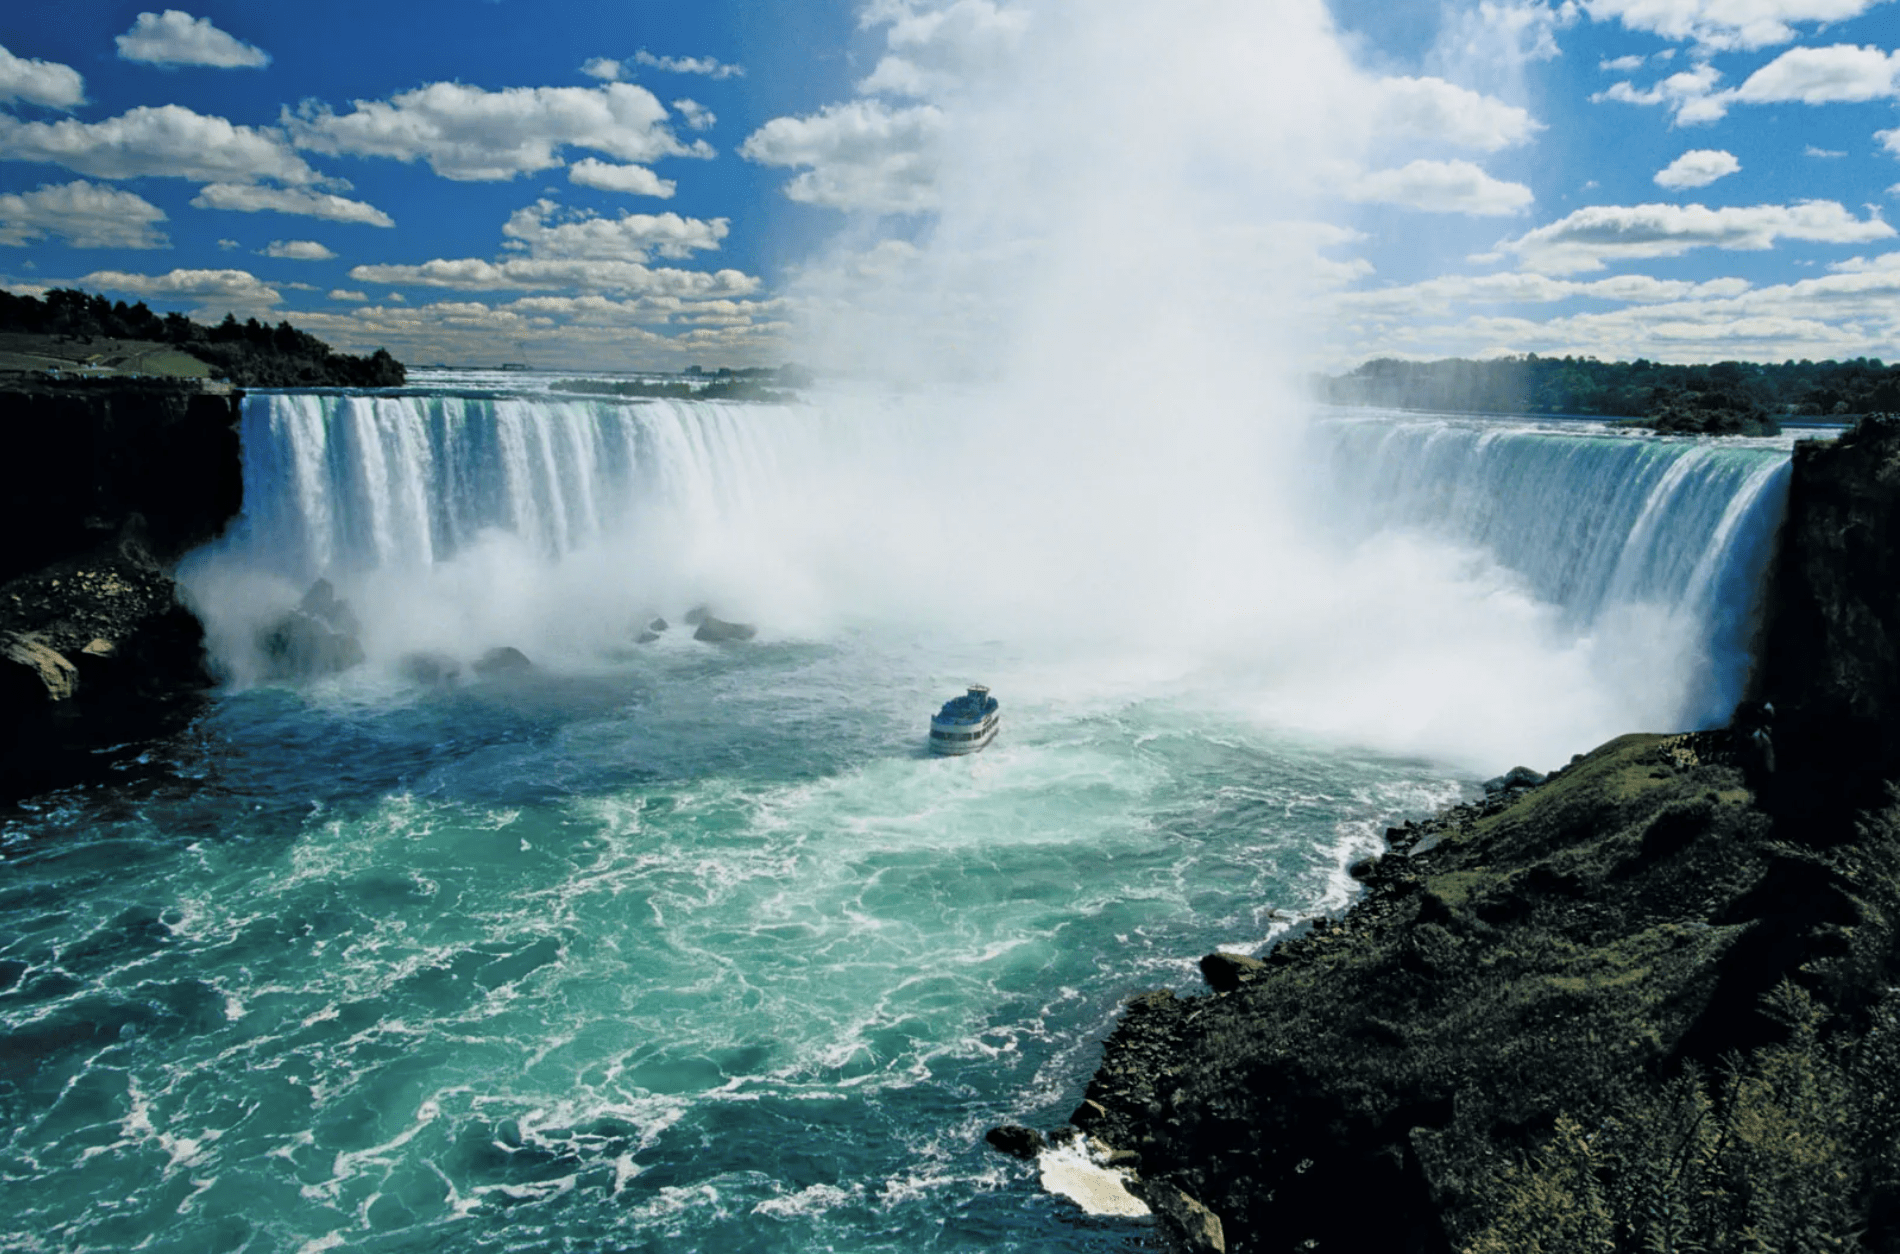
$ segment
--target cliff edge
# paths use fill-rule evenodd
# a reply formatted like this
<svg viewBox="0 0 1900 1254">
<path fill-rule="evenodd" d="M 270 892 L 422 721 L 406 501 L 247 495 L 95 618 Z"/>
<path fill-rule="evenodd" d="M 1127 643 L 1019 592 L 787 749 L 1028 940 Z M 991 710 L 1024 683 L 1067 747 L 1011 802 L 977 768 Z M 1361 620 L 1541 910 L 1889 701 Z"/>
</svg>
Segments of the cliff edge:
<svg viewBox="0 0 1900 1254">
<path fill-rule="evenodd" d="M 0 466 L 0 720 L 0 797 L 19 797 L 70 781 L 103 764 L 95 749 L 162 730 L 189 709 L 191 698 L 210 684 L 203 663 L 201 626 L 177 601 L 169 569 L 185 552 L 216 537 L 241 508 L 242 474 L 238 427 L 242 393 L 213 381 L 144 379 L 64 380 L 22 375 L 0 389 L 0 435 L 10 454 Z"/>
<path fill-rule="evenodd" d="M 1838 441 L 1799 445 L 1759 679 L 1760 694 L 1725 731 L 1619 737 L 1554 774 L 1388 833 L 1389 853 L 1354 868 L 1367 891 L 1343 919 L 1319 922 L 1258 960 L 1219 953 L 1202 961 L 1210 995 L 1147 994 L 1131 1001 L 1072 1120 L 1102 1159 L 1128 1168 L 1172 1246 L 1196 1250 L 1583 1251 L 1900 1249 L 1900 887 L 1900 608 L 1900 422 L 1869 419 Z"/>
</svg>

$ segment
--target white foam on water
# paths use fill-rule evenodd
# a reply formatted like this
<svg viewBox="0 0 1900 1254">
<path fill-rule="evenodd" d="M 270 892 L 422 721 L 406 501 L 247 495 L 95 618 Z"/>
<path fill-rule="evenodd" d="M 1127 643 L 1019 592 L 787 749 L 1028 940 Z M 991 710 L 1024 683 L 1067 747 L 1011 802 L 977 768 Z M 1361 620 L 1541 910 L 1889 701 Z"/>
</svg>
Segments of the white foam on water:
<svg viewBox="0 0 1900 1254">
<path fill-rule="evenodd" d="M 1037 1161 L 1040 1183 L 1046 1191 L 1074 1202 L 1090 1215 L 1136 1218 L 1151 1216 L 1150 1208 L 1126 1189 L 1130 1176 L 1122 1169 L 1108 1166 L 1100 1160 L 1085 1138 L 1076 1137 L 1060 1145 L 1046 1148 L 1038 1154 Z"/>
</svg>

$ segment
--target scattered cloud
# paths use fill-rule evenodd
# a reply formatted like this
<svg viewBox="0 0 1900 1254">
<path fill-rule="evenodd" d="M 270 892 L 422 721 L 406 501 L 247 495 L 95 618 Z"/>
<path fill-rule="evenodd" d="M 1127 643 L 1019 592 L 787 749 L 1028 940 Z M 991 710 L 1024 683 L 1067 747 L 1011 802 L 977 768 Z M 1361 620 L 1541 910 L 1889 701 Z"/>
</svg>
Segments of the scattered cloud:
<svg viewBox="0 0 1900 1254">
<path fill-rule="evenodd" d="M 303 260 L 312 261 L 333 259 L 337 254 L 320 242 L 304 240 L 274 241 L 261 251 L 261 255 L 276 259 Z"/>
<path fill-rule="evenodd" d="M 88 124 L 71 118 L 50 122 L 24 121 L 0 114 L 0 158 L 62 165 L 78 173 L 98 178 L 175 177 L 198 181 L 244 183 L 264 178 L 297 185 L 319 181 L 317 175 L 275 130 L 236 125 L 220 117 L 202 115 L 180 105 L 140 106 L 116 117 Z"/>
<path fill-rule="evenodd" d="M 620 61 L 604 57 L 594 57 L 583 63 L 580 69 L 583 74 L 605 81 L 617 81 L 623 72 Z"/>
<path fill-rule="evenodd" d="M 561 150 L 568 146 L 595 150 L 627 162 L 645 163 L 666 156 L 712 157 L 714 151 L 702 141 L 684 145 L 666 125 L 667 110 L 651 92 L 634 84 L 608 83 L 596 88 L 566 87 L 510 88 L 493 92 L 459 83 L 438 82 L 379 101 L 355 100 L 352 112 L 339 115 L 320 103 L 307 102 L 294 113 L 286 109 L 281 120 L 299 147 L 329 154 L 385 157 L 407 162 L 425 160 L 439 176 L 460 181 L 504 181 L 564 164 Z"/>
<path fill-rule="evenodd" d="M 728 269 L 711 272 L 649 267 L 633 262 L 513 257 L 497 262 L 475 259 L 436 259 L 417 265 L 365 265 L 352 268 L 349 276 L 357 281 L 392 286 L 418 286 L 470 291 L 520 291 L 569 289 L 662 294 L 692 299 L 748 296 L 758 289 L 759 280 L 740 271 Z"/>
<path fill-rule="evenodd" d="M 1476 165 L 1463 160 L 1437 161 L 1420 159 L 1397 169 L 1375 171 L 1359 176 L 1348 185 L 1345 198 L 1356 202 L 1394 204 L 1434 212 L 1452 212 L 1486 216 L 1506 215 L 1520 212 L 1532 204 L 1533 194 L 1525 185 L 1497 180 Z"/>
<path fill-rule="evenodd" d="M 740 65 L 722 63 L 711 57 L 682 57 L 658 56 L 642 49 L 635 54 L 633 61 L 639 65 L 667 72 L 702 75 L 716 80 L 743 76 L 746 70 Z"/>
<path fill-rule="evenodd" d="M 209 18 L 194 18 L 181 10 L 169 9 L 161 14 L 141 11 L 130 30 L 115 39 L 121 59 L 164 66 L 202 66 L 220 68 L 262 68 L 270 63 L 269 54 L 217 28 Z"/>
<path fill-rule="evenodd" d="M 1583 9 L 1597 21 L 1618 20 L 1628 29 L 1652 33 L 1675 41 L 1690 41 L 1707 50 L 1747 50 L 1791 42 L 1799 36 L 1795 23 L 1833 23 L 1859 16 L 1882 0 L 1582 0 Z"/>
<path fill-rule="evenodd" d="M 1599 62 L 1599 69 L 1606 72 L 1629 73 L 1641 68 L 1647 60 L 1646 56 L 1632 54 L 1610 59 L 1604 59 Z"/>
<path fill-rule="evenodd" d="M 1900 126 L 1894 129 L 1876 132 L 1874 136 L 1889 152 L 1900 158 Z"/>
<path fill-rule="evenodd" d="M 1437 78 L 1396 76 L 1377 80 L 1373 103 L 1377 133 L 1401 139 L 1427 139 L 1484 151 L 1494 151 L 1528 142 L 1542 127 L 1525 109 Z"/>
<path fill-rule="evenodd" d="M 368 295 L 361 291 L 338 288 L 330 290 L 327 297 L 332 300 L 354 303 L 366 303 L 369 299 Z"/>
<path fill-rule="evenodd" d="M 228 251 L 237 249 L 241 247 L 240 242 L 234 239 L 222 238 L 217 241 L 217 245 L 221 250 Z"/>
<path fill-rule="evenodd" d="M 930 104 L 893 109 L 876 100 L 856 100 L 827 106 L 815 114 L 774 118 L 755 131 L 738 150 L 744 158 L 764 165 L 807 168 L 788 183 L 784 193 L 793 200 L 847 210 L 865 210 L 882 213 L 912 213 L 931 209 L 936 203 L 937 144 L 944 121 L 942 112 Z"/>
<path fill-rule="evenodd" d="M 1620 82 L 1591 97 L 1592 101 L 1608 100 L 1639 105 L 1661 105 L 1673 110 L 1677 124 L 1686 125 L 1713 122 L 1726 114 L 1726 103 L 1714 94 L 1714 86 L 1722 77 L 1721 72 L 1705 62 L 1684 71 L 1668 76 L 1647 90 L 1638 89 L 1629 81 Z"/>
<path fill-rule="evenodd" d="M 97 271 L 84 276 L 78 283 L 84 287 L 132 294 L 144 298 L 161 298 L 198 300 L 201 308 L 261 311 L 280 302 L 282 296 L 275 288 L 243 270 L 175 269 L 162 275 L 137 274 L 114 270 Z"/>
<path fill-rule="evenodd" d="M 866 21 L 885 24 L 887 53 L 857 86 L 862 95 L 882 94 L 923 98 L 966 79 L 973 69 L 1001 64 L 1013 53 L 1027 25 L 1027 15 L 1021 7 L 1002 7 L 989 0 L 955 0 L 948 4 L 920 10 L 904 3 L 885 3 L 866 6 Z"/>
<path fill-rule="evenodd" d="M 1769 249 L 1780 239 L 1835 243 L 1856 243 L 1892 237 L 1896 231 L 1876 215 L 1858 220 L 1837 202 L 1816 200 L 1794 204 L 1711 209 L 1702 205 L 1647 204 L 1632 206 L 1592 206 L 1498 245 L 1499 252 L 1517 255 L 1524 270 L 1546 274 L 1563 274 L 1604 269 L 1611 262 L 1677 256 L 1702 247 L 1749 251 Z"/>
<path fill-rule="evenodd" d="M 1741 170 L 1739 160 L 1725 150 L 1695 149 L 1684 153 L 1655 175 L 1654 182 L 1659 186 L 1670 189 L 1700 188 Z"/>
<path fill-rule="evenodd" d="M 0 46 L 0 102 L 22 101 L 62 110 L 69 110 L 86 103 L 83 78 L 78 72 L 62 64 L 17 56 Z"/>
<path fill-rule="evenodd" d="M 676 181 L 662 179 L 650 168 L 639 165 L 620 165 L 604 162 L 590 156 L 568 166 L 568 179 L 575 184 L 603 190 L 668 199 L 676 193 Z"/>
<path fill-rule="evenodd" d="M 32 241 L 58 237 L 74 248 L 155 249 L 169 247 L 169 238 L 153 224 L 167 220 L 164 212 L 134 193 L 81 180 L 18 194 L 0 194 L 0 245 L 21 246 Z"/>
<path fill-rule="evenodd" d="M 728 219 L 700 220 L 669 213 L 654 215 L 626 213 L 615 219 L 588 215 L 569 215 L 569 220 L 554 222 L 561 209 L 554 201 L 544 199 L 513 213 L 501 230 L 511 248 L 522 249 L 536 259 L 571 259 L 632 262 L 647 262 L 653 253 L 672 259 L 688 258 L 696 251 L 717 249 L 729 231 Z"/>
<path fill-rule="evenodd" d="M 247 184 L 213 183 L 202 188 L 191 203 L 195 207 L 247 212 L 267 211 L 383 227 L 392 227 L 395 223 L 387 214 L 371 205 L 332 194 L 297 188 L 275 188 Z"/>
<path fill-rule="evenodd" d="M 1845 151 L 1824 149 L 1810 144 L 1804 150 L 1804 155 L 1812 158 L 1825 159 L 1833 159 L 1846 157 Z"/>
<path fill-rule="evenodd" d="M 693 131 L 704 131 L 710 129 L 717 121 L 716 115 L 704 106 L 689 98 L 681 98 L 672 102 L 672 108 L 679 113 L 684 124 Z"/>
<path fill-rule="evenodd" d="M 1808 104 L 1869 101 L 1900 94 L 1900 52 L 1888 55 L 1876 47 L 1839 44 L 1826 47 L 1799 47 L 1787 51 L 1753 73 L 1733 95 L 1743 103 L 1771 103 L 1796 101 Z"/>
</svg>

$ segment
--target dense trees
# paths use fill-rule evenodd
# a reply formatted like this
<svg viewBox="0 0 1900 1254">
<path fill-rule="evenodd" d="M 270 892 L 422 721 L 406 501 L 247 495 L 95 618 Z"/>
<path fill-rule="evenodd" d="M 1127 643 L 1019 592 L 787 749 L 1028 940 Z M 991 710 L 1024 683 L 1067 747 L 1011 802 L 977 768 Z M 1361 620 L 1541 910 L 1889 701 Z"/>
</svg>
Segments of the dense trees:
<svg viewBox="0 0 1900 1254">
<path fill-rule="evenodd" d="M 1707 365 L 1669 365 L 1642 359 L 1631 362 L 1601 362 L 1594 358 L 1525 356 L 1482 361 L 1454 359 L 1418 363 L 1387 358 L 1372 360 L 1343 375 L 1318 380 L 1321 397 L 1336 403 L 1457 412 L 1552 414 L 1645 418 L 1661 414 L 1717 408 L 1782 417 L 1834 417 L 1900 410 L 1900 365 L 1888 366 L 1877 359 L 1767 363 L 1723 362 Z"/>
<path fill-rule="evenodd" d="M 53 289 L 40 299 L 0 291 L 0 330 L 67 337 L 139 340 L 168 343 L 208 363 L 219 375 L 246 387 L 344 386 L 349 387 L 401 386 L 406 376 L 404 366 L 382 349 L 367 357 L 336 353 L 326 343 L 284 321 L 273 327 L 253 317 L 241 323 L 230 313 L 218 325 L 206 327 L 176 312 L 158 316 L 142 302 L 131 305 L 73 289 Z"/>
</svg>

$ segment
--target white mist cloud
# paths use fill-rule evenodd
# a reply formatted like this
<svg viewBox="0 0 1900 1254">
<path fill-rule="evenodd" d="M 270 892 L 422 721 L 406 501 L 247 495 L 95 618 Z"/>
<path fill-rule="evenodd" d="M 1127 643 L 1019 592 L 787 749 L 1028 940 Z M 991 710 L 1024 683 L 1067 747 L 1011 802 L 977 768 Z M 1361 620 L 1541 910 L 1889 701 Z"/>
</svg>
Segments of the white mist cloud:
<svg viewBox="0 0 1900 1254">
<path fill-rule="evenodd" d="M 650 168 L 638 165 L 617 165 L 589 157 L 573 163 L 568 168 L 568 179 L 575 184 L 604 190 L 665 199 L 673 197 L 677 189 L 676 181 L 662 179 Z"/>
<path fill-rule="evenodd" d="M 1507 215 L 1520 212 L 1532 204 L 1533 196 L 1528 186 L 1496 179 L 1468 161 L 1433 161 L 1420 159 L 1398 169 L 1375 171 L 1359 176 L 1346 187 L 1346 198 L 1356 202 L 1394 204 L 1434 212 L 1452 212 L 1483 216 Z"/>
<path fill-rule="evenodd" d="M 646 163 L 665 156 L 711 157 L 714 151 L 702 141 L 685 145 L 667 126 L 668 111 L 652 93 L 636 85 L 615 82 L 596 87 L 525 87 L 491 91 L 458 83 L 438 82 L 379 101 L 354 101 L 351 113 L 337 114 L 315 101 L 283 114 L 283 124 L 299 147 L 329 154 L 384 157 L 407 162 L 426 161 L 439 176 L 460 181 L 503 181 L 565 164 L 560 151 L 568 147 L 591 149 L 628 163 Z"/>
<path fill-rule="evenodd" d="M 1653 181 L 1660 186 L 1671 189 L 1703 187 L 1740 170 L 1740 162 L 1730 153 L 1723 150 L 1696 149 L 1685 152 L 1656 174 Z"/>
<path fill-rule="evenodd" d="M 1389 139 L 1423 139 L 1489 152 L 1526 143 L 1543 127 L 1525 109 L 1435 77 L 1382 77 L 1370 86 L 1374 113 L 1369 122 L 1376 134 Z"/>
<path fill-rule="evenodd" d="M 18 194 L 0 194 L 0 245 L 19 246 L 38 239 L 59 238 L 74 248 L 107 248 L 152 249 L 170 247 L 169 238 L 153 224 L 167 220 L 163 211 L 135 194 L 81 180 Z"/>
<path fill-rule="evenodd" d="M 194 207 L 246 212 L 273 212 L 382 227 L 392 227 L 395 223 L 387 214 L 371 205 L 332 194 L 316 192 L 301 188 L 277 188 L 246 184 L 213 183 L 201 188 L 191 203 Z"/>
<path fill-rule="evenodd" d="M 28 122 L 0 114 L 0 158 L 59 165 L 96 178 L 173 177 L 197 181 L 245 183 L 264 178 L 297 185 L 318 181 L 318 176 L 275 130 L 236 125 L 220 117 L 202 115 L 180 105 L 134 108 L 121 115 L 91 124 L 68 118 L 52 122 Z"/>
<path fill-rule="evenodd" d="M 337 254 L 320 242 L 305 240 L 272 241 L 260 254 L 275 259 L 304 260 L 310 261 L 333 259 Z"/>
<path fill-rule="evenodd" d="M 1692 41 L 1710 50 L 1745 50 L 1790 42 L 1798 37 L 1796 23 L 1831 23 L 1855 18 L 1883 0 L 1582 0 L 1583 7 L 1595 21 L 1619 20 L 1626 28 L 1656 34 L 1671 40 Z"/>
<path fill-rule="evenodd" d="M 86 102 L 83 79 L 78 72 L 62 64 L 37 59 L 21 58 L 0 46 L 0 102 L 21 101 L 67 111 Z"/>
<path fill-rule="evenodd" d="M 555 222 L 561 211 L 557 202 L 543 199 L 512 214 L 501 230 L 513 248 L 525 248 L 533 258 L 646 262 L 653 253 L 672 259 L 688 258 L 696 251 L 717 249 L 729 230 L 728 219 L 701 220 L 670 213 L 656 215 L 624 213 L 616 219 L 583 214 L 569 216 L 571 220 Z"/>
<path fill-rule="evenodd" d="M 1856 243 L 1892 237 L 1896 231 L 1876 216 L 1858 220 L 1837 202 L 1816 200 L 1793 204 L 1711 209 L 1701 205 L 1648 204 L 1632 206 L 1591 206 L 1497 246 L 1500 251 L 1516 254 L 1524 268 L 1538 273 L 1561 274 L 1604 269 L 1610 262 L 1677 256 L 1702 247 L 1752 251 L 1771 249 L 1779 239 L 1789 239 L 1831 243 Z"/>
<path fill-rule="evenodd" d="M 119 56 L 125 60 L 165 66 L 200 66 L 220 68 L 263 68 L 272 60 L 267 53 L 217 28 L 209 18 L 195 18 L 181 10 L 169 9 L 162 13 L 140 12 L 131 29 L 115 38 Z"/>
</svg>

